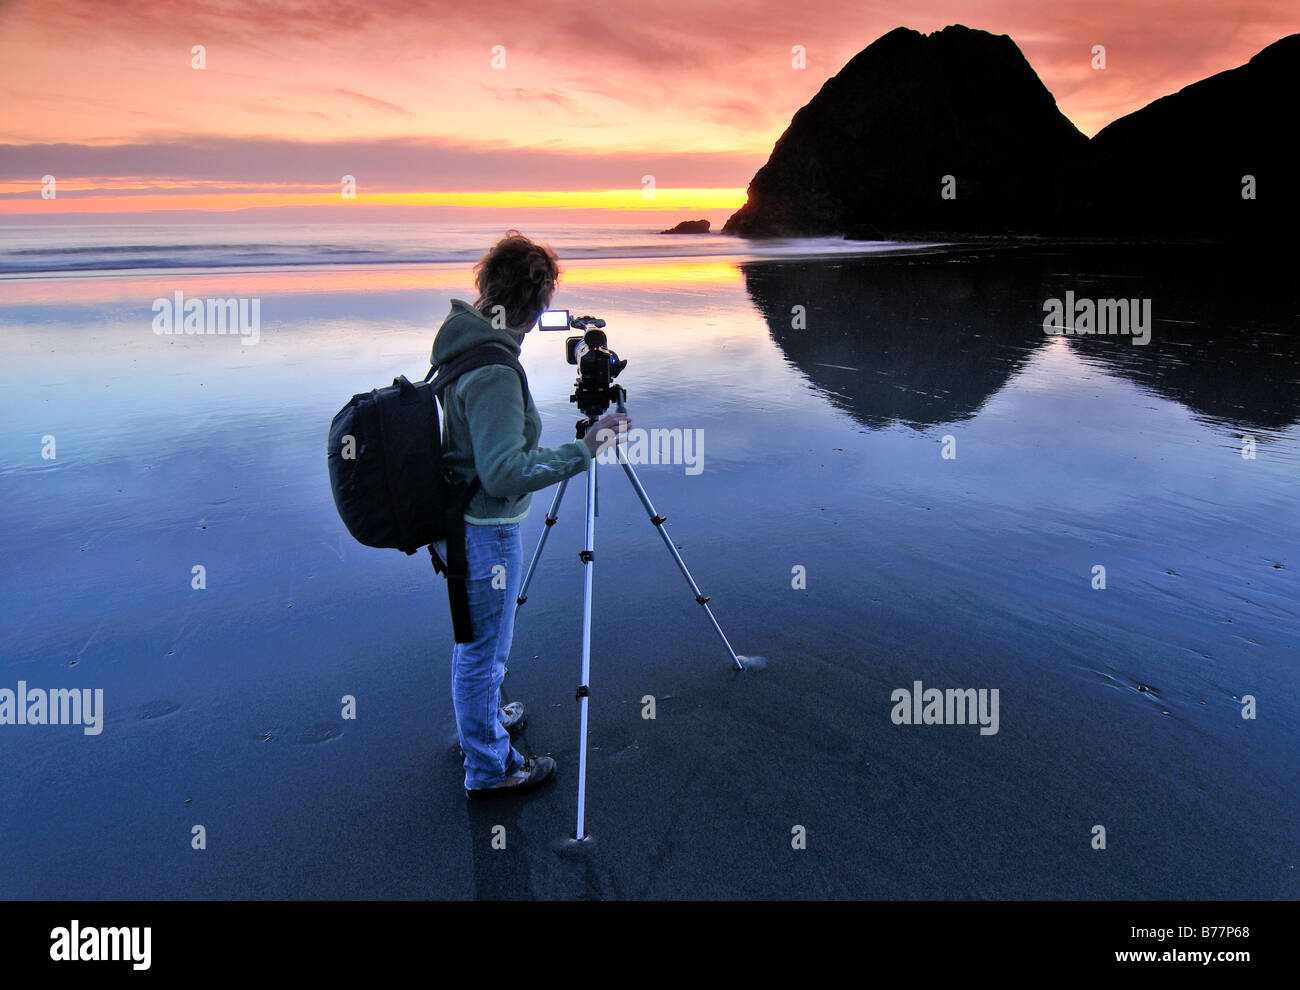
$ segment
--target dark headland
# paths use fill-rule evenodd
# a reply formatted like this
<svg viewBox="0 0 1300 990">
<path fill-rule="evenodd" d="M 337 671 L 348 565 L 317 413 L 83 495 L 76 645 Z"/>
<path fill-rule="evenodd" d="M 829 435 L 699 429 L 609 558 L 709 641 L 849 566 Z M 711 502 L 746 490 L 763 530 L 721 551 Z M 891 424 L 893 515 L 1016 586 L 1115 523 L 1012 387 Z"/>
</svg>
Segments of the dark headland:
<svg viewBox="0 0 1300 990">
<path fill-rule="evenodd" d="M 855 55 L 795 116 L 749 185 L 747 203 L 727 220 L 722 232 L 749 237 L 842 235 L 866 238 L 924 234 L 1087 236 L 1282 236 L 1300 219 L 1291 126 L 1300 97 L 1300 34 L 1282 38 L 1239 67 L 1206 78 L 1108 125 L 1090 140 L 1073 126 L 1011 38 L 957 25 L 926 35 L 900 26 Z"/>
</svg>

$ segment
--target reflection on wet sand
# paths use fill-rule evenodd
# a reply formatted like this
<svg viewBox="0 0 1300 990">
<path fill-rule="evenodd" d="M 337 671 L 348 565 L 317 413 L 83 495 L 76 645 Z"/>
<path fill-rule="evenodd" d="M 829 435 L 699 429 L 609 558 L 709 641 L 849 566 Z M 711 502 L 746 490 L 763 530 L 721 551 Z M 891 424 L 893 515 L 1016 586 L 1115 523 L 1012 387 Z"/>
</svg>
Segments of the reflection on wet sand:
<svg viewBox="0 0 1300 990">
<path fill-rule="evenodd" d="M 903 258 L 857 258 L 824 263 L 748 262 L 741 266 L 749 293 L 781 350 L 831 401 L 874 430 L 899 422 L 918 428 L 968 419 L 1002 388 L 1048 338 L 1042 327 L 1044 301 L 1066 295 L 1150 299 L 1155 320 L 1150 343 L 1136 346 L 1130 337 L 1064 336 L 1082 356 L 1205 417 L 1247 427 L 1281 428 L 1300 419 L 1300 332 L 1282 275 L 1270 264 L 1207 246 L 1092 247 L 985 250 Z"/>
</svg>

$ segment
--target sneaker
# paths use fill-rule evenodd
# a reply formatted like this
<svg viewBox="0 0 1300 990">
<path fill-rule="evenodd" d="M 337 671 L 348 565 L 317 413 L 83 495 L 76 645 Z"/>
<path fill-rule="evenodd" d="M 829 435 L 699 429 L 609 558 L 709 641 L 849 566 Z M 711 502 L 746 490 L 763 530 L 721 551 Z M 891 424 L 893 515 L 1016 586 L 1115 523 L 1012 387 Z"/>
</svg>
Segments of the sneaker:
<svg viewBox="0 0 1300 990">
<path fill-rule="evenodd" d="M 555 768 L 555 761 L 549 757 L 530 757 L 525 760 L 522 768 L 498 784 L 487 788 L 472 789 L 466 788 L 466 797 L 478 799 L 494 797 L 510 793 L 516 793 L 533 789 L 541 785 L 551 777 Z"/>
<path fill-rule="evenodd" d="M 522 729 L 527 718 L 523 704 L 519 702 L 513 702 L 504 706 L 500 711 L 499 720 L 508 733 L 513 733 Z"/>
</svg>

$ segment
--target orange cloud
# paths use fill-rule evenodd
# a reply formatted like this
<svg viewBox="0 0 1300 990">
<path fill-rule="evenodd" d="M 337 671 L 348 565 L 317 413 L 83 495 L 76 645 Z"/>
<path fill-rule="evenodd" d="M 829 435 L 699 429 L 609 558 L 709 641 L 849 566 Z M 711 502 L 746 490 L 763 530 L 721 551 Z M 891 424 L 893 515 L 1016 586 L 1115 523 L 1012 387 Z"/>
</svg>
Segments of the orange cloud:
<svg viewBox="0 0 1300 990">
<path fill-rule="evenodd" d="M 570 191 L 557 208 L 645 210 L 608 191 L 623 185 L 636 192 L 642 173 L 692 194 L 704 189 L 717 209 L 752 177 L 795 112 L 860 49 L 899 24 L 929 32 L 957 22 L 1012 36 L 1075 125 L 1090 135 L 1115 118 L 1212 73 L 1240 65 L 1274 39 L 1300 30 L 1300 8 L 1267 0 L 1060 0 L 989 0 L 974 11 L 965 0 L 937 0 L 923 9 L 829 0 L 810 4 L 757 0 L 743 4 L 681 0 L 620 9 L 595 0 L 477 0 L 472 5 L 423 0 L 361 5 L 305 0 L 289 5 L 165 1 L 104 7 L 99 0 L 17 0 L 0 7 L 0 95 L 6 110 L 0 174 L 10 189 L 48 173 L 96 177 L 102 195 L 80 197 L 82 209 L 177 209 L 216 209 L 215 188 L 192 184 L 188 200 L 159 194 L 195 182 L 229 182 L 221 210 L 314 203 L 344 174 L 356 174 L 364 190 L 440 203 L 453 194 L 492 191 L 508 203 L 533 202 L 531 190 Z M 137 176 L 155 189 L 154 199 L 115 184 Z M 1092 47 L 1106 46 L 1107 68 L 1092 68 Z M 797 44 L 807 52 L 806 69 L 794 68 L 790 53 Z M 6 214 L 35 215 L 38 207 L 4 203 Z M 193 68 L 195 46 L 203 46 L 204 69 Z"/>
</svg>

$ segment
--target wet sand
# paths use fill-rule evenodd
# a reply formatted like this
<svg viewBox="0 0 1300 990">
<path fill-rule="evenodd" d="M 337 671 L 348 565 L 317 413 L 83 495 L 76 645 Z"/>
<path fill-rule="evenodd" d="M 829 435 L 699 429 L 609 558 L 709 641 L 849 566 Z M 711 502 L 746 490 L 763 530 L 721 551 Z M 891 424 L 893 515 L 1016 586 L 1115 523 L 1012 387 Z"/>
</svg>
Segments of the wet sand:
<svg viewBox="0 0 1300 990">
<path fill-rule="evenodd" d="M 583 491 L 572 485 L 518 626 L 506 691 L 530 710 L 520 749 L 556 757 L 558 779 L 530 801 L 465 802 L 449 693 L 450 627 L 443 587 L 424 558 L 362 548 L 347 537 L 330 501 L 323 446 L 330 417 L 353 392 L 419 373 L 450 296 L 466 297 L 464 268 L 79 278 L 0 284 L 0 344 L 9 427 L 3 435 L 0 684 L 104 689 L 105 731 L 92 739 L 73 726 L 0 726 L 0 896 L 8 898 L 1294 898 L 1297 894 L 1297 667 L 1299 636 L 1300 339 L 1286 281 L 1276 272 L 1244 282 L 1206 254 L 1092 248 L 971 251 L 871 260 L 572 264 L 557 303 L 606 317 L 636 425 L 704 430 L 704 471 L 649 464 L 636 469 L 737 652 L 766 657 L 763 667 L 737 674 L 617 467 L 600 467 L 587 817 L 594 845 L 575 862 L 553 850 L 574 829 Z M 1156 328 L 1145 349 L 1122 338 L 1048 338 L 1041 329 L 1043 299 L 1066 290 L 1151 297 Z M 149 330 L 149 300 L 181 288 L 188 294 L 260 296 L 264 327 L 254 348 L 228 337 L 160 338 Z M 891 693 L 914 685 L 999 690 L 1000 726 L 893 724 Z M 574 415 L 560 335 L 531 334 L 523 354 L 551 446 L 571 439 Z M 523 537 L 531 553 L 551 493 L 538 494 Z M 57 459 L 40 459 L 42 436 L 57 437 Z M 356 720 L 340 719 L 343 695 L 356 697 Z M 1106 566 L 1107 590 L 1091 588 L 1093 565 Z M 1242 719 L 1242 696 L 1257 698 L 1258 719 Z M 790 327 L 791 306 L 806 307 L 807 328 Z M 207 589 L 191 589 L 193 565 L 206 567 Z M 193 825 L 206 827 L 207 849 L 191 849 Z M 1258 443 L 1254 461 L 1239 456 L 1244 435 Z"/>
</svg>

